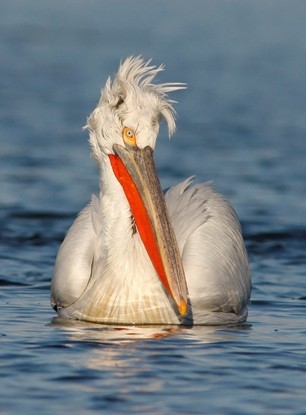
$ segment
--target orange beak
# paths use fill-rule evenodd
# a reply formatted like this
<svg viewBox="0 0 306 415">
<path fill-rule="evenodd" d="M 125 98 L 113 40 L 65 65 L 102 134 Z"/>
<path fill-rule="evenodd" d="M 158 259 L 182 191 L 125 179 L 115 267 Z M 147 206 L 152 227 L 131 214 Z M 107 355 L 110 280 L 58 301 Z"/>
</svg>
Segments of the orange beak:
<svg viewBox="0 0 306 415">
<path fill-rule="evenodd" d="M 187 289 L 184 271 L 174 231 L 170 221 L 164 197 L 156 171 L 153 156 L 153 150 L 149 147 L 141 149 L 136 145 L 126 145 L 125 147 L 115 144 L 113 148 L 115 155 L 109 156 L 113 171 L 117 179 L 120 183 L 128 200 L 139 234 L 150 259 L 165 290 L 171 302 L 182 318 L 187 314 Z"/>
</svg>

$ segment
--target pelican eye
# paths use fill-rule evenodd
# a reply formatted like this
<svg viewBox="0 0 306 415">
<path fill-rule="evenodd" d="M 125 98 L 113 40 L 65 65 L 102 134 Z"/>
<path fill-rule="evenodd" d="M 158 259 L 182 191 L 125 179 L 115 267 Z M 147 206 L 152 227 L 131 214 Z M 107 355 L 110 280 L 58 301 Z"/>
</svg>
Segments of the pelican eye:
<svg viewBox="0 0 306 415">
<path fill-rule="evenodd" d="M 135 132 L 131 129 L 127 127 L 124 127 L 122 131 L 122 135 L 124 143 L 131 146 L 136 146 L 136 136 Z"/>
</svg>

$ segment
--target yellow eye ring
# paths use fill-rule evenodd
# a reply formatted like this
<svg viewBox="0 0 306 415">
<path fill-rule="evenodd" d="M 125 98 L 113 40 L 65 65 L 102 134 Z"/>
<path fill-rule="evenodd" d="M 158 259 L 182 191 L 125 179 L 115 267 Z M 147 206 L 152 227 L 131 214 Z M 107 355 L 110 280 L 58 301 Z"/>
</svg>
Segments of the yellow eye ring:
<svg viewBox="0 0 306 415">
<path fill-rule="evenodd" d="M 136 146 L 136 136 L 135 132 L 131 129 L 127 127 L 124 127 L 122 131 L 122 135 L 124 143 L 131 146 Z"/>
</svg>

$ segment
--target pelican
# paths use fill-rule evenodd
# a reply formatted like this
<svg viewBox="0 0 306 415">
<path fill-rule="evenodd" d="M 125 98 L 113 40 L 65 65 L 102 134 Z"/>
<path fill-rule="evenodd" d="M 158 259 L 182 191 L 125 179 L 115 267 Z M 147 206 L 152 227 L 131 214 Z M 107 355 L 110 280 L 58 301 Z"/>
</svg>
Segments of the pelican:
<svg viewBox="0 0 306 415">
<path fill-rule="evenodd" d="M 247 317 L 247 306 L 251 289 L 251 278 L 249 264 L 239 221 L 233 208 L 227 200 L 205 183 L 193 184 L 193 176 L 170 188 L 164 195 L 155 167 L 153 156 L 161 118 L 167 123 L 170 137 L 175 131 L 175 113 L 167 93 L 185 88 L 185 83 L 152 83 L 157 74 L 164 69 L 163 65 L 155 66 L 139 57 L 130 57 L 121 63 L 114 79 L 108 78 L 97 106 L 86 121 L 92 153 L 100 169 L 100 196 L 93 195 L 90 202 L 80 213 L 68 232 L 58 252 L 51 284 L 51 305 L 61 317 L 99 323 L 139 325 L 154 324 L 189 325 L 220 325 L 243 323 Z"/>
</svg>

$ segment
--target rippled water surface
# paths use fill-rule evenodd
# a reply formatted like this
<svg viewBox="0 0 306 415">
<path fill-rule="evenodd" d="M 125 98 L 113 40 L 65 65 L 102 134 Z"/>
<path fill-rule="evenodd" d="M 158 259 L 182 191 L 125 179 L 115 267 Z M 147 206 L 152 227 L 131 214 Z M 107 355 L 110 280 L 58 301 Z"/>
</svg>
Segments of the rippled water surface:
<svg viewBox="0 0 306 415">
<path fill-rule="evenodd" d="M 85 1 L 73 0 L 48 2 L 5 0 L 1 3 L 0 26 L 0 81 L 1 89 L 0 112 L 0 260 L 0 410 L 1 414 L 107 413 L 168 414 L 306 414 L 306 285 L 305 281 L 306 235 L 305 213 L 306 169 L 306 47 L 306 2 L 274 1 L 265 2 L 225 1 Z M 49 284 L 57 249 L 74 217 L 97 189 L 97 168 L 90 158 L 86 132 L 81 132 L 87 116 L 94 107 L 107 76 L 114 72 L 121 58 L 131 54 L 141 54 L 157 63 L 165 62 L 167 71 L 160 75 L 160 80 L 188 82 L 188 90 L 175 93 L 179 129 L 170 143 L 163 127 L 156 151 L 158 169 L 164 188 L 194 173 L 201 180 L 213 180 L 216 188 L 232 201 L 241 219 L 253 273 L 253 289 L 247 325 L 240 327 L 112 327 L 65 321 L 56 317 L 49 304 Z"/>
</svg>

